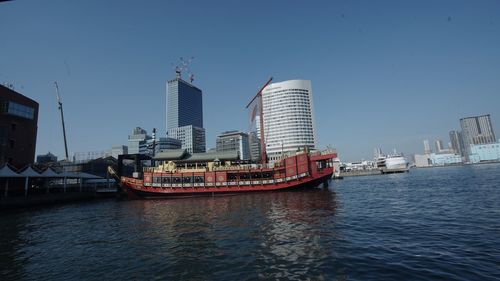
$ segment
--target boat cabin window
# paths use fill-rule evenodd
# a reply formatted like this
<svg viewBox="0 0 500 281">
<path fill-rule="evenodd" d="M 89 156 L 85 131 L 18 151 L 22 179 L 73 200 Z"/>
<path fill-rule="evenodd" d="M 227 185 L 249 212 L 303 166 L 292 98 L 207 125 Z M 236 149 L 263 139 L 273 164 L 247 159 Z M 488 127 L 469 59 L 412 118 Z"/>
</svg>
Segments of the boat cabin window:
<svg viewBox="0 0 500 281">
<path fill-rule="evenodd" d="M 252 175 L 251 175 L 253 179 L 257 179 L 261 178 L 261 174 L 259 173 L 252 173 Z"/>
<path fill-rule="evenodd" d="M 322 161 L 318 161 L 316 162 L 317 168 L 317 170 L 320 171 L 325 168 L 326 168 L 326 160 L 320 160 Z"/>
<path fill-rule="evenodd" d="M 272 178 L 272 173 L 268 172 L 266 172 L 262 174 L 262 177 L 265 178 Z"/>
</svg>

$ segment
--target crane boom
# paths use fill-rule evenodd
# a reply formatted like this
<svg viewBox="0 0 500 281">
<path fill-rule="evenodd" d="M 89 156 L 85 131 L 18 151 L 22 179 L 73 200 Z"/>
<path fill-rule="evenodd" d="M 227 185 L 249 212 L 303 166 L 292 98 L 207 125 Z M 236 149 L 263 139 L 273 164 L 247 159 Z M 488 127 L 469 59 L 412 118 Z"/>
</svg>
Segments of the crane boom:
<svg viewBox="0 0 500 281">
<path fill-rule="evenodd" d="M 55 84 L 57 98 L 58 108 L 60 111 L 62 124 L 64 141 L 65 150 L 65 154 L 66 160 L 69 160 L 68 152 L 66 135 L 65 128 L 64 118 L 63 111 L 62 101 L 59 94 L 59 90 L 57 82 L 54 82 Z"/>
</svg>

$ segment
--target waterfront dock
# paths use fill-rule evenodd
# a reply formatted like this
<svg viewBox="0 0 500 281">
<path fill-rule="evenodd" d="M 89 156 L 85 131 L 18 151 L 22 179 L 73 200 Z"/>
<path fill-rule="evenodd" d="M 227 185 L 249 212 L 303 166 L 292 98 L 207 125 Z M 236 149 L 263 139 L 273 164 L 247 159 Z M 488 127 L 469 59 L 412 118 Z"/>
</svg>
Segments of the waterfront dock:
<svg viewBox="0 0 500 281">
<path fill-rule="evenodd" d="M 341 177 L 351 177 L 362 176 L 381 175 L 382 173 L 382 171 L 378 169 L 371 169 L 369 170 L 357 170 L 347 171 L 349 172 L 342 171 L 340 174 Z"/>
<path fill-rule="evenodd" d="M 383 168 L 385 169 L 376 169 L 358 170 L 354 170 L 346 172 L 347 171 L 342 171 L 339 176 L 342 177 L 348 177 L 367 176 L 378 175 L 387 174 L 402 173 L 409 172 L 409 168 L 401 169 L 389 169 Z"/>
<path fill-rule="evenodd" d="M 113 196 L 117 191 L 115 179 L 105 179 L 98 176 L 81 172 L 62 172 L 58 173 L 49 168 L 41 172 L 30 166 L 20 172 L 5 164 L 0 170 L 0 209 L 9 209 L 68 202 Z"/>
<path fill-rule="evenodd" d="M 383 168 L 385 169 L 381 169 L 381 173 L 384 174 L 389 174 L 400 173 L 404 173 L 409 172 L 409 169 L 407 168 L 401 168 L 391 169 Z"/>
</svg>

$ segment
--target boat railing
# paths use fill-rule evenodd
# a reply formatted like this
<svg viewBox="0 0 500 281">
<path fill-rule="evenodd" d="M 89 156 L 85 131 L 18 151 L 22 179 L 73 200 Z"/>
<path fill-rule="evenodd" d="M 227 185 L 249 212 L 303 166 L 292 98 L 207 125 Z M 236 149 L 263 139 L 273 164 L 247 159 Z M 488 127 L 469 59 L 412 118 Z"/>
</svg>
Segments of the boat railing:
<svg viewBox="0 0 500 281">
<path fill-rule="evenodd" d="M 210 171 L 207 167 L 201 168 L 188 168 L 178 167 L 171 171 L 164 170 L 158 167 L 143 167 L 143 171 L 147 173 L 154 173 L 152 172 L 161 173 L 179 173 L 206 172 Z M 262 169 L 266 169 L 273 168 L 268 165 L 256 164 L 251 165 L 244 165 L 222 166 L 213 166 L 212 171 L 233 171 L 239 170 Z"/>
<path fill-rule="evenodd" d="M 326 149 L 322 151 L 321 150 L 321 155 L 334 154 L 338 153 L 337 152 L 336 149 L 334 149 L 328 148 L 330 149 Z"/>
</svg>

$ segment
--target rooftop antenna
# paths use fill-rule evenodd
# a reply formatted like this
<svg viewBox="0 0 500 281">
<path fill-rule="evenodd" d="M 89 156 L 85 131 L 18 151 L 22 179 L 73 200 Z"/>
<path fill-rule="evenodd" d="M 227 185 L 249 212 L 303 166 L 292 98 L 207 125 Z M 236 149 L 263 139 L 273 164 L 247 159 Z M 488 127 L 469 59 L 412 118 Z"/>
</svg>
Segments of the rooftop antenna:
<svg viewBox="0 0 500 281">
<path fill-rule="evenodd" d="M 178 66 L 175 67 L 176 78 L 179 79 L 181 78 L 181 68 Z"/>
<path fill-rule="evenodd" d="M 66 135 L 65 128 L 64 118 L 63 114 L 63 110 L 62 101 L 59 94 L 59 90 L 57 82 L 54 82 L 55 84 L 57 98 L 58 106 L 59 111 L 60 109 L 61 117 L 63 132 L 64 141 L 65 151 L 65 158 L 68 162 L 69 159 L 68 152 Z"/>
</svg>

